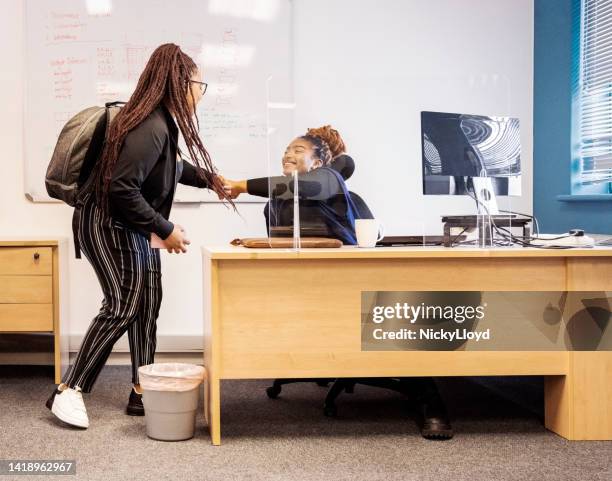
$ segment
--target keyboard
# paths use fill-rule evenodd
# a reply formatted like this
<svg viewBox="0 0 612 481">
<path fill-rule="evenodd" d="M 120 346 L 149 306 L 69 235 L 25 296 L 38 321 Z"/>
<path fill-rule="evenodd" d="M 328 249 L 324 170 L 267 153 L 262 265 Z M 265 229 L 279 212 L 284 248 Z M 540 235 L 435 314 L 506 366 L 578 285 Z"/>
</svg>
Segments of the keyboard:
<svg viewBox="0 0 612 481">
<path fill-rule="evenodd" d="M 425 245 L 432 246 L 444 244 L 444 236 L 440 235 L 412 235 L 410 236 L 387 236 L 378 241 L 376 245 L 383 246 L 420 245 Z M 464 235 L 456 236 L 451 236 L 452 241 L 456 242 L 465 240 L 467 236 Z"/>
</svg>

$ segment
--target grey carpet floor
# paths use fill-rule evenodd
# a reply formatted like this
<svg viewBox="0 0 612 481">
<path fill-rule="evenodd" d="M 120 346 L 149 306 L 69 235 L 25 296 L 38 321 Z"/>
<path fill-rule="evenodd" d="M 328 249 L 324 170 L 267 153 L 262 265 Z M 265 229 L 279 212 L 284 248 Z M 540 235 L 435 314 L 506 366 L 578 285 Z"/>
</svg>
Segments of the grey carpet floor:
<svg viewBox="0 0 612 481">
<path fill-rule="evenodd" d="M 612 481 L 612 442 L 569 442 L 545 430 L 542 423 L 542 378 L 483 378 L 439 379 L 439 385 L 450 411 L 456 433 L 451 441 L 433 442 L 421 438 L 408 403 L 400 394 L 358 385 L 354 394 L 343 394 L 338 401 L 339 417 L 332 420 L 321 415 L 325 389 L 308 382 L 287 386 L 278 400 L 267 399 L 264 390 L 269 381 L 227 381 L 222 384 L 222 446 L 212 446 L 199 408 L 195 438 L 181 442 L 162 442 L 146 438 L 144 418 L 126 416 L 124 410 L 130 387 L 129 366 L 106 366 L 92 392 L 84 396 L 91 424 L 89 430 L 76 430 L 62 425 L 43 405 L 54 386 L 49 367 L 1 366 L 0 374 L 0 459 L 52 459 L 77 460 L 77 476 L 6 476 L 2 479 L 160 480 L 369 480 L 484 480 L 579 480 Z"/>
</svg>

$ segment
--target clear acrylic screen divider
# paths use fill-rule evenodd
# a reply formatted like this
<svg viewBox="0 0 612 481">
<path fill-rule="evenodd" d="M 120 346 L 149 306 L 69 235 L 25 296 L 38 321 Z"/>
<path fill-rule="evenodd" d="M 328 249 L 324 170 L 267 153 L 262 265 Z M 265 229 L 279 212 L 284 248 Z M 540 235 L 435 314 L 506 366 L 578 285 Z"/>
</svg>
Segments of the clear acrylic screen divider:
<svg viewBox="0 0 612 481">
<path fill-rule="evenodd" d="M 510 119 L 519 117 L 511 102 L 511 86 L 507 78 L 497 73 L 477 72 L 470 74 L 402 77 L 402 88 L 397 90 L 392 102 L 379 102 L 369 105 L 371 118 L 392 118 L 403 104 L 406 112 L 403 123 L 391 122 L 368 126 L 372 133 L 365 137 L 354 132 L 344 131 L 342 117 L 333 121 L 348 145 L 348 151 L 354 161 L 354 172 L 340 182 L 347 189 L 345 194 L 328 190 L 329 182 L 319 180 L 316 170 L 298 169 L 294 158 L 284 165 L 282 159 L 285 149 L 297 136 L 305 134 L 293 130 L 293 97 L 279 86 L 284 83 L 270 79 L 266 85 L 268 102 L 268 231 L 271 239 L 279 237 L 292 238 L 291 245 L 298 250 L 303 237 L 344 237 L 336 232 L 331 232 L 315 217 L 324 209 L 342 223 L 342 213 L 329 195 L 344 195 L 361 202 L 355 219 L 372 217 L 383 226 L 385 237 L 410 236 L 410 242 L 415 245 L 439 248 L 443 245 L 483 247 L 510 245 L 510 235 L 504 230 L 515 231 L 514 220 L 510 218 L 500 227 L 490 211 L 499 215 L 513 210 L 513 195 L 520 195 L 520 163 L 509 159 L 516 151 L 516 135 L 520 153 L 520 133 Z M 456 140 L 426 138 L 423 117 L 426 112 L 454 114 L 453 134 Z M 446 229 L 442 218 L 455 215 L 453 227 Z M 429 87 L 415 98 L 414 92 L 425 83 Z M 329 119 L 320 119 L 320 125 L 331 123 Z M 354 225 L 352 236 L 355 243 L 356 229 Z"/>
<path fill-rule="evenodd" d="M 501 210 L 512 210 L 509 185 L 520 186 L 520 165 L 511 158 L 520 148 L 516 123 L 517 113 L 512 110 L 510 81 L 504 75 L 487 72 L 468 74 L 436 76 L 427 79 L 428 92 L 421 92 L 418 100 L 420 120 L 419 157 L 422 161 L 422 174 L 425 220 L 425 234 L 439 233 L 440 223 L 444 238 L 443 245 L 489 248 L 508 244 L 509 236 L 505 231 L 512 227 L 510 217 L 500 221 Z M 423 244 L 432 244 L 431 239 L 426 236 Z M 505 222 L 501 229 L 498 222 Z"/>
<path fill-rule="evenodd" d="M 521 118 L 517 103 L 513 101 L 514 96 L 510 79 L 505 76 L 500 76 L 499 81 L 504 91 L 504 105 L 500 106 L 499 111 L 492 114 L 491 126 L 493 130 L 491 137 L 494 141 L 490 142 L 485 153 L 488 160 L 493 186 L 493 191 L 496 196 L 499 216 L 494 221 L 495 246 L 500 247 L 520 247 L 526 245 L 530 242 L 531 224 L 531 210 L 525 177 L 523 173 L 523 166 L 527 164 L 522 154 L 530 149 L 522 149 L 522 141 L 528 141 L 526 134 L 530 130 L 530 125 L 523 125 L 522 121 L 531 121 L 526 118 Z"/>
<path fill-rule="evenodd" d="M 478 246 L 482 248 L 503 247 L 511 247 L 515 245 L 516 228 L 512 206 L 512 197 L 521 194 L 521 166 L 520 151 L 521 143 L 519 122 L 517 113 L 513 111 L 511 103 L 512 93 L 510 82 L 507 76 L 496 74 L 490 74 L 480 78 L 478 82 L 481 92 L 480 98 L 484 101 L 482 112 L 474 112 L 483 118 L 473 120 L 471 128 L 467 129 L 477 164 L 481 170 L 480 176 L 472 179 L 474 196 L 478 212 Z"/>
<path fill-rule="evenodd" d="M 300 249 L 300 223 L 298 203 L 299 195 L 297 170 L 293 169 L 293 164 L 283 162 L 284 154 L 295 136 L 294 127 L 294 121 L 295 103 L 293 99 L 292 84 L 290 77 L 276 75 L 270 77 L 266 80 L 267 144 L 267 167 L 266 171 L 268 200 L 264 209 L 268 239 L 270 246 L 277 245 L 276 242 L 283 240 L 288 241 L 287 248 Z"/>
</svg>

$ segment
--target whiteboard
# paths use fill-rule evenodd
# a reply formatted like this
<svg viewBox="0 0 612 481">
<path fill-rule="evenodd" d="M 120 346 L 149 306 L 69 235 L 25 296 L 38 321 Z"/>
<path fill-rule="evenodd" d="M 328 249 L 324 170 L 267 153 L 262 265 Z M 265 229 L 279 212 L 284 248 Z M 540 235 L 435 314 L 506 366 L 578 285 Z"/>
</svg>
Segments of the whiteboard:
<svg viewBox="0 0 612 481">
<path fill-rule="evenodd" d="M 228 178 L 243 179 L 268 175 L 270 131 L 274 130 L 276 138 L 291 138 L 292 123 L 288 121 L 271 129 L 269 105 L 292 101 L 292 6 L 290 0 L 176 0 L 172 2 L 155 0 L 26 0 L 25 29 L 25 47 L 26 71 L 24 133 L 25 177 L 25 194 L 32 201 L 50 202 L 44 184 L 45 172 L 61 128 L 70 117 L 86 107 L 116 100 L 128 100 L 152 51 L 162 43 L 176 43 L 199 64 L 208 88 L 198 108 L 201 136 L 219 172 Z M 217 196 L 207 190 L 180 185 L 175 196 L 175 201 L 191 202 L 218 201 Z M 241 202 L 262 200 L 249 196 L 240 196 Z"/>
</svg>

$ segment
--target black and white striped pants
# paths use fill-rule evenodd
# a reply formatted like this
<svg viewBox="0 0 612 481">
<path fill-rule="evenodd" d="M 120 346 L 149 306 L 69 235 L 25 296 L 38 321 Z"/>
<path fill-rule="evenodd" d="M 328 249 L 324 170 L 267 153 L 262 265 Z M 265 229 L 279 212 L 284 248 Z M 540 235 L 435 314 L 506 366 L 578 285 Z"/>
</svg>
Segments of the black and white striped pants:
<svg viewBox="0 0 612 481">
<path fill-rule="evenodd" d="M 100 310 L 91 323 L 83 339 L 74 363 L 70 367 L 62 382 L 72 388 L 79 386 L 85 394 L 90 391 L 107 360 L 115 344 L 127 329 L 132 366 L 132 383 L 138 384 L 138 367 L 153 363 L 156 346 L 156 323 L 162 298 L 160 253 L 158 249 L 152 249 L 147 238 L 105 214 L 90 197 L 84 204 L 78 226 L 78 235 L 82 251 L 93 267 L 100 283 L 104 297 Z"/>
</svg>

